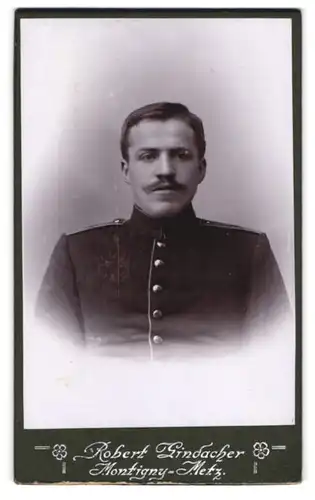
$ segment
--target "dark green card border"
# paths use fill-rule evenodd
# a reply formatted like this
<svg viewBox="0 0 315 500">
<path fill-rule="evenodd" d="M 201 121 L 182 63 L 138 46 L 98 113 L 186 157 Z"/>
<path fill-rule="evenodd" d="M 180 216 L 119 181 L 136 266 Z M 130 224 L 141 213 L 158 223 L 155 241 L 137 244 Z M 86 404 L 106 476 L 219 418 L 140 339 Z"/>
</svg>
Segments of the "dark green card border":
<svg viewBox="0 0 315 500">
<path fill-rule="evenodd" d="M 93 482 L 122 482 L 126 479 L 119 476 L 90 478 L 87 461 L 75 462 L 69 461 L 71 455 L 82 454 L 85 447 L 95 441 L 111 441 L 114 446 L 123 442 L 136 449 L 150 442 L 152 449 L 143 463 L 150 467 L 157 467 L 153 449 L 156 444 L 162 441 L 184 441 L 186 448 L 195 448 L 212 441 L 219 448 L 229 442 L 234 449 L 243 449 L 247 454 L 238 461 L 230 462 L 226 465 L 227 474 L 215 483 L 212 477 L 203 475 L 169 476 L 167 481 L 173 483 L 225 484 L 262 483 L 278 483 L 299 482 L 301 478 L 302 446 L 302 250 L 302 93 L 301 85 L 302 61 L 301 11 L 295 9 L 17 9 L 15 13 L 14 62 L 14 281 L 14 301 L 15 305 L 14 328 L 15 383 L 14 404 L 14 475 L 16 483 Z M 74 429 L 24 430 L 23 423 L 23 304 L 22 249 L 21 160 L 21 110 L 20 20 L 27 18 L 108 18 L 112 17 L 135 18 L 157 17 L 162 18 L 287 18 L 292 20 L 292 61 L 294 154 L 294 210 L 295 234 L 296 345 L 295 426 L 217 427 L 126 429 Z M 64 443 L 69 451 L 66 459 L 67 473 L 62 475 L 60 462 L 52 457 L 53 445 Z M 271 452 L 265 460 L 257 460 L 253 455 L 253 444 L 267 442 Z M 285 444 L 286 451 L 272 451 L 271 443 Z M 49 446 L 47 450 L 37 451 L 33 446 Z M 254 461 L 258 464 L 258 472 L 253 474 Z M 175 467 L 173 461 L 169 467 Z"/>
</svg>

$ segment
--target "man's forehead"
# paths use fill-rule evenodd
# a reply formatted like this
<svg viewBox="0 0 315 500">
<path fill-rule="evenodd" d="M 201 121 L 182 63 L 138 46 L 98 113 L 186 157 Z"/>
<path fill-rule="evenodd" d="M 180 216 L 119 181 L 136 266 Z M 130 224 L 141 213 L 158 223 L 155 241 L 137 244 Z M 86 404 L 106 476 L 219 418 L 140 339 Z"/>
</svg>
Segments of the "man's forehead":
<svg viewBox="0 0 315 500">
<path fill-rule="evenodd" d="M 194 147 L 194 132 L 190 126 L 182 120 L 173 118 L 165 121 L 157 120 L 143 120 L 133 127 L 131 129 L 129 133 L 129 147 L 141 148 L 146 147 L 150 148 L 169 147 Z"/>
</svg>

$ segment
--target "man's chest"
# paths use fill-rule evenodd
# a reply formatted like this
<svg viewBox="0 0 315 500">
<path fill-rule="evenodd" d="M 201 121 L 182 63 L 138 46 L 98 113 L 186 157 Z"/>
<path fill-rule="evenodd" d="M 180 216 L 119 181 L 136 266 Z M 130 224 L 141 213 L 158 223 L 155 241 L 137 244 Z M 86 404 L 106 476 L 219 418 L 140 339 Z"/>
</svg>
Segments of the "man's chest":
<svg viewBox="0 0 315 500">
<path fill-rule="evenodd" d="M 202 312 L 208 311 L 213 315 L 221 314 L 228 309 L 234 312 L 243 307 L 250 281 L 248 259 L 233 251 L 233 247 L 216 241 L 210 242 L 195 234 L 193 239 L 188 237 L 174 238 L 165 238 L 116 236 L 107 241 L 103 241 L 74 255 L 73 260 L 77 287 L 82 309 L 85 316 L 91 316 L 97 311 L 106 314 L 111 310 L 118 314 L 138 313 L 145 314 L 160 310 L 163 316 L 191 311 Z"/>
</svg>

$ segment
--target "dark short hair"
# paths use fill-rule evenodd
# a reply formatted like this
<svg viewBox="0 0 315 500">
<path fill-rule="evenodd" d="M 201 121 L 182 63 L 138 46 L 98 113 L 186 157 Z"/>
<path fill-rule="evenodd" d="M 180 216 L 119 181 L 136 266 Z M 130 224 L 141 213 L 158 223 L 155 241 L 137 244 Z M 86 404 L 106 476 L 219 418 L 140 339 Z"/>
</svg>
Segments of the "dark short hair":
<svg viewBox="0 0 315 500">
<path fill-rule="evenodd" d="M 143 120 L 158 120 L 165 121 L 169 119 L 176 118 L 186 122 L 192 129 L 194 131 L 196 143 L 200 159 L 204 157 L 206 146 L 203 124 L 200 118 L 196 115 L 190 112 L 186 106 L 180 103 L 162 102 L 158 102 L 156 103 L 148 104 L 130 113 L 125 120 L 122 127 L 120 143 L 121 153 L 124 160 L 128 160 L 128 150 L 129 144 L 128 142 L 130 129 Z"/>
</svg>

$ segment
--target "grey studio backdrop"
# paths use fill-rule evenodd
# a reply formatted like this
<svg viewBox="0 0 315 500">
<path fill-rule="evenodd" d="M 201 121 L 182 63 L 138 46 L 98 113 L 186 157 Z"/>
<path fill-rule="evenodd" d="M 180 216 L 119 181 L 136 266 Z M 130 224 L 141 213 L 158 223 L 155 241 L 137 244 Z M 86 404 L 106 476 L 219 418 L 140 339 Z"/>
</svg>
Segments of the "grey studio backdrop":
<svg viewBox="0 0 315 500">
<path fill-rule="evenodd" d="M 23 273 L 24 285 L 24 335 L 32 334 L 28 328 L 39 286 L 53 248 L 61 233 L 78 231 L 88 226 L 130 216 L 132 204 L 131 193 L 121 177 L 119 139 L 122 122 L 130 111 L 147 103 L 163 100 L 181 102 L 202 118 L 206 132 L 208 173 L 195 198 L 194 206 L 198 216 L 259 230 L 267 233 L 284 278 L 290 299 L 294 304 L 294 240 L 291 21 L 286 19 L 51 19 L 21 19 L 21 104 L 22 138 Z M 271 390 L 276 379 L 279 383 L 265 405 L 263 396 L 259 401 L 257 385 L 261 380 L 261 394 L 265 394 L 266 374 L 262 371 L 256 380 L 257 400 L 249 409 L 248 388 L 239 397 L 245 401 L 244 410 L 231 421 L 224 403 L 217 403 L 223 413 L 209 421 L 219 424 L 290 423 L 294 421 L 294 340 L 291 336 L 274 354 L 274 371 L 267 376 Z M 65 416 L 65 405 L 47 399 L 56 389 L 54 385 L 43 388 L 40 401 L 34 390 L 39 376 L 29 374 L 36 354 L 26 341 L 24 347 L 26 383 L 25 392 L 25 415 L 28 426 L 49 427 L 85 425 L 104 426 L 104 422 L 98 420 L 100 413 L 89 403 L 92 410 L 79 420 L 79 412 Z M 139 412 L 123 420 L 124 412 L 119 406 L 108 425 L 171 425 L 169 412 L 159 419 L 155 417 L 139 420 Z M 203 425 L 210 420 L 202 420 L 196 399 L 196 415 L 180 422 L 184 425 Z M 264 364 L 271 351 L 261 345 L 260 359 Z M 165 387 L 169 386 L 169 377 L 156 371 L 157 384 L 165 377 Z M 248 383 L 253 377 L 244 371 L 244 380 Z M 287 356 L 280 367 L 277 355 Z M 82 389 L 78 390 L 77 401 L 81 401 Z M 54 415 L 58 404 L 62 415 Z M 208 367 L 204 367 L 205 376 L 210 377 Z M 44 417 L 42 408 L 45 402 L 47 411 Z M 284 376 L 274 379 L 279 370 Z M 43 373 L 47 365 L 47 358 L 43 363 Z M 130 407 L 137 407 L 134 399 Z M 119 393 L 118 381 L 115 390 Z"/>
</svg>

